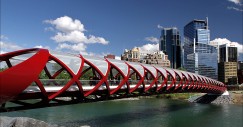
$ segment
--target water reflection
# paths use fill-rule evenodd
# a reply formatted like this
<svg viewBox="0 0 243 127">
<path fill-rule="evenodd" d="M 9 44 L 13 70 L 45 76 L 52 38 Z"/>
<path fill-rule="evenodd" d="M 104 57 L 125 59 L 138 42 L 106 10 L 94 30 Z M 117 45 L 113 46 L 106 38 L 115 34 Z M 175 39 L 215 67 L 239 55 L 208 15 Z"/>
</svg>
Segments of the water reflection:
<svg viewBox="0 0 243 127">
<path fill-rule="evenodd" d="M 203 104 L 189 103 L 182 101 L 176 101 L 160 99 L 141 99 L 137 100 L 111 101 L 100 102 L 71 105 L 55 107 L 38 109 L 22 111 L 6 113 L 2 113 L 1 115 L 12 116 L 23 116 L 30 117 L 42 120 L 53 124 L 57 124 L 62 126 L 75 127 L 79 127 L 83 125 L 89 125 L 92 127 L 125 127 L 129 126 L 138 127 L 192 127 L 231 127 L 242 127 L 242 107 L 233 105 L 221 105 Z"/>
</svg>

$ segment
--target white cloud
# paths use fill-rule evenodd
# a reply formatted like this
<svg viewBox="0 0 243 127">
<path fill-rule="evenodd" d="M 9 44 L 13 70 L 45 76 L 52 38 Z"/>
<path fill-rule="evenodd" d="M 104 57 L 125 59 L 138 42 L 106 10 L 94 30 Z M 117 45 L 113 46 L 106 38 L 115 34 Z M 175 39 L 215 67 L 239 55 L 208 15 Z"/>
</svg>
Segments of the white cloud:
<svg viewBox="0 0 243 127">
<path fill-rule="evenodd" d="M 83 33 L 79 31 L 74 31 L 67 33 L 63 33 L 59 32 L 54 36 L 50 38 L 54 40 L 57 42 L 64 42 L 79 43 L 83 43 L 87 42 L 87 38 L 85 37 L 84 33 Z"/>
<path fill-rule="evenodd" d="M 239 8 L 233 7 L 226 7 L 230 10 L 233 10 L 242 12 L 243 10 Z"/>
<path fill-rule="evenodd" d="M 48 46 L 36 45 L 38 46 L 34 46 L 34 48 L 39 48 L 50 49 L 50 47 Z"/>
<path fill-rule="evenodd" d="M 158 43 L 156 44 L 146 44 L 140 47 L 137 48 L 139 48 L 141 53 L 153 53 L 157 51 L 159 51 L 159 44 Z"/>
<path fill-rule="evenodd" d="M 234 6 L 228 6 L 227 9 L 231 10 L 240 11 L 238 12 L 243 12 L 242 5 L 243 7 L 243 5 L 241 0 L 228 0 L 229 2 L 233 2 L 235 4 L 235 8 Z"/>
<path fill-rule="evenodd" d="M 231 43 L 231 41 L 225 38 L 215 38 L 214 40 L 210 41 L 210 44 L 216 46 L 217 45 L 221 45 L 229 43 Z"/>
<path fill-rule="evenodd" d="M 162 27 L 159 23 L 157 26 L 158 29 L 163 29 L 163 25 Z"/>
<path fill-rule="evenodd" d="M 0 41 L 1 52 L 6 52 L 18 50 L 23 49 L 23 47 L 19 46 L 18 45 L 13 43 Z"/>
<path fill-rule="evenodd" d="M 97 37 L 93 35 L 85 35 L 84 31 L 85 32 L 86 31 L 83 24 L 77 19 L 73 19 L 67 16 L 63 16 L 54 20 L 45 20 L 44 23 L 47 23 L 52 25 L 56 28 L 54 30 L 50 29 L 53 27 L 49 27 L 45 29 L 47 30 L 56 31 L 56 35 L 52 36 L 51 39 L 58 43 L 57 49 L 67 49 L 81 52 L 85 52 L 86 49 L 88 44 L 93 44 L 97 43 L 101 44 L 106 45 L 110 42 L 105 39 L 106 38 L 101 37 Z"/>
<path fill-rule="evenodd" d="M 57 30 L 67 33 L 67 32 L 71 32 L 76 30 L 81 32 L 85 31 L 84 26 L 80 21 L 76 19 L 74 20 L 71 18 L 67 16 L 63 16 L 63 17 L 58 18 L 54 20 L 46 20 L 43 22 L 48 23 L 54 25 Z"/>
<path fill-rule="evenodd" d="M 146 37 L 145 40 L 150 42 L 159 43 L 159 39 L 155 37 L 151 36 L 152 37 Z"/>
<path fill-rule="evenodd" d="M 87 42 L 90 43 L 100 43 L 106 45 L 110 42 L 106 41 L 103 37 L 96 37 L 92 35 L 89 35 Z"/>
<path fill-rule="evenodd" d="M 0 39 L 3 40 L 8 40 L 8 37 L 4 35 L 0 35 Z"/>
<path fill-rule="evenodd" d="M 241 0 L 229 0 L 227 1 L 232 2 L 238 5 L 242 5 L 241 2 Z"/>
<path fill-rule="evenodd" d="M 98 58 L 104 59 L 104 56 L 107 56 L 108 54 L 112 54 L 108 52 L 106 53 L 103 52 L 98 54 L 93 52 L 80 52 L 81 53 L 79 54 L 86 55 Z"/>
<path fill-rule="evenodd" d="M 217 38 L 215 39 L 211 41 L 210 40 L 210 44 L 216 46 L 217 44 L 220 45 L 227 44 L 231 44 L 237 46 L 238 50 L 239 53 L 243 53 L 243 45 L 237 42 L 233 42 L 225 38 Z"/>
<path fill-rule="evenodd" d="M 139 48 L 141 53 L 153 53 L 157 51 L 159 51 L 159 39 L 155 37 L 151 36 L 152 37 L 146 37 L 145 40 L 156 44 L 151 44 L 149 43 L 144 45 L 140 47 L 137 48 Z M 159 29 L 159 24 L 158 27 Z"/>
<path fill-rule="evenodd" d="M 1 51 L 0 49 L 0 54 L 2 54 L 7 53 L 5 51 Z"/>
<path fill-rule="evenodd" d="M 14 51 L 23 49 L 28 48 L 30 47 L 23 47 L 15 43 L 4 41 L 0 41 L 0 51 L 1 55 L 3 53 Z M 50 49 L 50 47 L 46 46 L 38 45 L 33 47 L 34 48 L 41 48 Z M 5 36 L 2 36 L 1 34 L 1 38 L 6 38 L 9 39 Z"/>
<path fill-rule="evenodd" d="M 77 51 L 81 53 L 85 52 L 85 51 L 87 47 L 82 43 L 77 44 L 73 44 L 61 43 L 61 45 L 60 43 L 56 49 L 58 50 L 67 49 L 68 49 L 72 51 Z"/>
<path fill-rule="evenodd" d="M 119 56 L 115 56 L 116 61 L 117 60 L 121 60 L 121 57 Z"/>
</svg>

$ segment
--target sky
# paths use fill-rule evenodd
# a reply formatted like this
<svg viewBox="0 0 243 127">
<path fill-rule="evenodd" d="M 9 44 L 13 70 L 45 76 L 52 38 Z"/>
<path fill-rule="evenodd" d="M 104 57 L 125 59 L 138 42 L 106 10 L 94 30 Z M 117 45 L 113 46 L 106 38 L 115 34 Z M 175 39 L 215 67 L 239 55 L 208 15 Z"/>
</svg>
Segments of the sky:
<svg viewBox="0 0 243 127">
<path fill-rule="evenodd" d="M 210 38 L 212 41 L 219 40 L 223 43 L 232 42 L 242 46 L 243 39 L 243 28 L 242 24 L 243 16 L 243 5 L 241 0 L 40 0 L 1 0 L 1 16 L 0 21 L 1 29 L 0 33 L 1 37 L 0 45 L 1 53 L 8 52 L 20 49 L 38 47 L 56 51 L 86 54 L 101 56 L 108 54 L 113 54 L 119 57 L 123 53 L 124 49 L 130 49 L 134 47 L 140 47 L 141 50 L 153 51 L 158 49 L 158 43 L 161 32 L 161 28 L 177 27 L 182 35 L 182 44 L 183 42 L 183 29 L 185 25 L 194 19 L 199 19 L 206 20 L 207 16 L 209 20 L 209 28 L 211 33 Z M 243 53 L 242 47 L 238 52 Z M 241 56 L 240 60 L 243 60 L 243 56 Z"/>
</svg>

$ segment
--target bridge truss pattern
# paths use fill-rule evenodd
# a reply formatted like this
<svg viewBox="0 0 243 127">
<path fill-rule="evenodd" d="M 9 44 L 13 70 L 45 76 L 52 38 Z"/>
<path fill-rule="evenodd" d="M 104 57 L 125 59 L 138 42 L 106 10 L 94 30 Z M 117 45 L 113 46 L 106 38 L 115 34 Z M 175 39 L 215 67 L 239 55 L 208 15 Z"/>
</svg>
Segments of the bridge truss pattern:
<svg viewBox="0 0 243 127">
<path fill-rule="evenodd" d="M 130 95 L 155 94 L 179 92 L 197 92 L 217 94 L 222 94 L 226 89 L 225 84 L 207 77 L 184 71 L 138 63 L 128 62 L 111 59 L 104 59 L 96 57 L 81 55 L 66 54 L 54 53 L 45 49 L 33 48 L 35 49 L 28 49 L 11 52 L 0 55 L 1 66 L 2 70 L 0 73 L 0 103 L 4 108 L 6 102 L 14 102 L 21 105 L 25 105 L 26 103 L 19 100 L 40 99 L 40 103 L 50 104 L 51 101 L 59 102 L 59 97 L 72 97 L 72 100 L 84 100 L 92 96 L 99 97 L 104 96 L 107 98 L 117 96 L 122 97 L 126 97 Z"/>
</svg>

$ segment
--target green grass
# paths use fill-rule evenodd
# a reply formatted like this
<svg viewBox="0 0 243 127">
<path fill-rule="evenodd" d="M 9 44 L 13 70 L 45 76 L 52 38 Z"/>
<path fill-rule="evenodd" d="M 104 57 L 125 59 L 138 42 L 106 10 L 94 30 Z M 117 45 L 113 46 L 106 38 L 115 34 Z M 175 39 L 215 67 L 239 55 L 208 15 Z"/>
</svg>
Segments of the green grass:
<svg viewBox="0 0 243 127">
<path fill-rule="evenodd" d="M 156 96 L 159 98 L 176 99 L 183 100 L 190 98 L 192 96 L 198 95 L 198 93 L 173 93 L 171 94 L 163 94 Z"/>
</svg>

